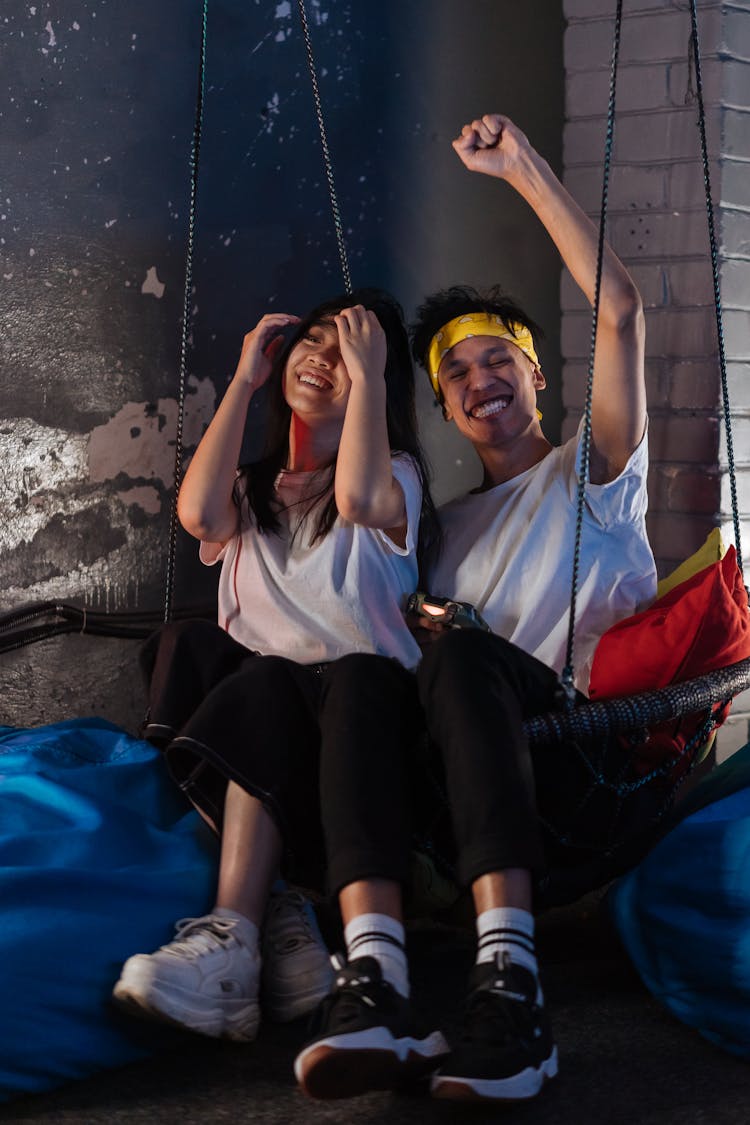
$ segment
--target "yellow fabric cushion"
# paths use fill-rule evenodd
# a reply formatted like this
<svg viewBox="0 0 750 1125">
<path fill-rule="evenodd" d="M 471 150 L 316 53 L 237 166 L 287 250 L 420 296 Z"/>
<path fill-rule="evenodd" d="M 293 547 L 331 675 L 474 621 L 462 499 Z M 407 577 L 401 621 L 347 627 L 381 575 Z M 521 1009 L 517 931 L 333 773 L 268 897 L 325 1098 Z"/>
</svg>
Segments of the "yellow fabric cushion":
<svg viewBox="0 0 750 1125">
<path fill-rule="evenodd" d="M 661 598 L 676 586 L 706 567 L 722 559 L 726 553 L 727 549 L 722 540 L 720 528 L 714 528 L 709 534 L 701 547 L 677 567 L 673 572 L 662 579 L 657 586 L 657 598 Z"/>
</svg>

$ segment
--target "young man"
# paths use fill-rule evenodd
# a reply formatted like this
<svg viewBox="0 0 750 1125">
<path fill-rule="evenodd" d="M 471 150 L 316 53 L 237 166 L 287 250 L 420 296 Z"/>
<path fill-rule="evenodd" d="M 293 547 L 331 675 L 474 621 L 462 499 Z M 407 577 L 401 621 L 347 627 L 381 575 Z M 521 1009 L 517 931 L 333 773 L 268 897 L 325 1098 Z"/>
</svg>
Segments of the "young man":
<svg viewBox="0 0 750 1125">
<path fill-rule="evenodd" d="M 335 1096 L 399 1082 L 411 1073 L 435 1067 L 431 1090 L 436 1097 L 496 1101 L 533 1097 L 557 1071 L 557 1057 L 539 985 L 531 908 L 534 877 L 546 871 L 590 787 L 590 777 L 575 749 L 557 747 L 530 752 L 520 725 L 526 717 L 552 709 L 558 700 L 566 645 L 581 435 L 555 449 L 541 431 L 536 394 L 546 386 L 533 341 L 534 322 L 496 290 L 485 296 L 460 287 L 436 295 L 422 305 L 414 334 L 414 354 L 426 368 L 446 418 L 471 440 L 483 466 L 481 487 L 442 510 L 445 546 L 430 579 L 430 594 L 473 603 L 493 631 L 451 630 L 434 623 L 417 678 L 428 727 L 445 781 L 460 881 L 471 889 L 477 916 L 478 950 L 461 1032 L 447 1058 L 410 1016 L 399 884 L 387 879 L 369 878 L 345 886 L 340 893 L 349 965 L 340 971 L 317 1035 L 297 1059 L 296 1072 L 304 1089 L 315 1096 Z M 605 630 L 655 594 L 655 567 L 645 532 L 647 458 L 643 313 L 636 286 L 610 248 L 605 246 L 596 341 L 590 458 L 582 536 L 576 638 L 577 686 L 585 692 L 594 645 Z M 593 305 L 597 254 L 597 232 L 520 130 L 502 115 L 487 115 L 465 126 L 452 146 L 468 169 L 503 179 L 528 202 L 551 236 L 574 279 Z M 613 800 L 590 809 L 581 837 L 596 847 L 621 811 Z M 639 810 L 626 813 L 637 824 Z"/>
</svg>

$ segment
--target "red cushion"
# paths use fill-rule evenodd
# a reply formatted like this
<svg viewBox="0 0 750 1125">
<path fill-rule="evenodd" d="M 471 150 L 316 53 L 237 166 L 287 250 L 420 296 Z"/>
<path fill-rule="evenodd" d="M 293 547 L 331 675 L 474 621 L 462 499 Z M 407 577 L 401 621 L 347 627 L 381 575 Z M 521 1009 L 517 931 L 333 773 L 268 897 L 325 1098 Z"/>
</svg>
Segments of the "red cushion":
<svg viewBox="0 0 750 1125">
<path fill-rule="evenodd" d="M 608 698 L 628 695 L 692 678 L 750 657 L 750 618 L 747 595 L 732 545 L 723 559 L 708 566 L 674 588 L 644 611 L 617 623 L 602 636 L 595 652 L 589 688 L 590 698 Z"/>
</svg>

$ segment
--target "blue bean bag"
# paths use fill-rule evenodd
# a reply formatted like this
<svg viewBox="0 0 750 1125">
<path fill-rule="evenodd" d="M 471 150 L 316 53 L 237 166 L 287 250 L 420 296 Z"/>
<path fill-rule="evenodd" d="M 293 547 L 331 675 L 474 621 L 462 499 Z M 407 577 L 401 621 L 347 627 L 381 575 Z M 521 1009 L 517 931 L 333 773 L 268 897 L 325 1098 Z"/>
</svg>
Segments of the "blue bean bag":
<svg viewBox="0 0 750 1125">
<path fill-rule="evenodd" d="M 168 776 L 160 754 L 147 743 L 131 737 L 103 719 L 83 719 L 28 730 L 0 727 L 0 992 L 3 1016 L 0 1022 L 0 1102 L 23 1092 L 38 1092 L 144 1056 L 176 1039 L 177 1033 L 126 1018 L 110 1005 L 110 994 L 122 963 L 133 952 L 153 950 L 171 937 L 175 920 L 207 912 L 215 889 L 217 844 L 197 813 L 191 809 Z"/>
<path fill-rule="evenodd" d="M 610 890 L 609 901 L 615 925 L 628 953 L 647 987 L 675 1016 L 730 1053 L 750 1059 L 750 743 L 699 784 L 677 811 L 676 823 L 645 858 Z"/>
</svg>

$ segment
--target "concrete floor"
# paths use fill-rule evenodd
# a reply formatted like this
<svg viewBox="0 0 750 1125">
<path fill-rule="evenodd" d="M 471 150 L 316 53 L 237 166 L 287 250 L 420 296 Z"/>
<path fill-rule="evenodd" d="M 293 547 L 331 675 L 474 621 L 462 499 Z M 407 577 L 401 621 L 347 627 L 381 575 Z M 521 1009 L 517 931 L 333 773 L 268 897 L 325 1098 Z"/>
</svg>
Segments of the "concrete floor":
<svg viewBox="0 0 750 1125">
<path fill-rule="evenodd" d="M 645 990 L 615 940 L 593 894 L 574 907 L 548 912 L 539 921 L 538 943 L 544 970 L 544 983 L 560 1054 L 560 1076 L 534 1102 L 489 1109 L 432 1102 L 422 1097 L 373 1094 L 344 1102 L 314 1103 L 299 1094 L 292 1075 L 292 1060 L 305 1035 L 305 1024 L 264 1026 L 255 1045 L 234 1045 L 191 1037 L 156 1058 L 112 1071 L 45 1095 L 18 1100 L 0 1109 L 0 1122 L 72 1122 L 88 1125 L 155 1122 L 188 1125 L 239 1121 L 273 1125 L 338 1123 L 342 1125 L 402 1125 L 475 1121 L 548 1125 L 725 1125 L 746 1125 L 750 1119 L 750 1065 L 718 1050 L 672 1017 Z M 449 1031 L 460 1007 L 463 979 L 472 959 L 472 937 L 467 930 L 430 925 L 410 929 L 409 941 L 414 993 L 423 1010 L 441 1019 Z"/>
</svg>

